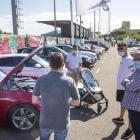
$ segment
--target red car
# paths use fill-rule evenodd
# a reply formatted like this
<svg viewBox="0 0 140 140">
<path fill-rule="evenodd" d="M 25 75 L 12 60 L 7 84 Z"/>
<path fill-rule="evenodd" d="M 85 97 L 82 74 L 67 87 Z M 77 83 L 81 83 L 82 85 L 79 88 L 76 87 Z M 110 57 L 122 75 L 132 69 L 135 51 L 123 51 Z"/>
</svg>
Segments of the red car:
<svg viewBox="0 0 140 140">
<path fill-rule="evenodd" d="M 5 125 L 7 124 L 21 131 L 28 131 L 32 129 L 37 125 L 39 124 L 39 119 L 41 107 L 41 104 L 33 104 L 32 101 L 32 91 L 35 85 L 36 81 L 37 80 L 30 77 L 25 77 L 21 76 L 17 77 L 17 75 L 23 68 L 32 57 L 38 52 L 43 49 L 43 47 L 39 47 L 30 54 L 19 63 L 9 74 L 5 74 L 4 72 L 0 71 L 0 123 L 1 125 Z"/>
<path fill-rule="evenodd" d="M 105 48 L 100 47 L 93 45 L 95 49 L 99 50 L 103 53 L 102 54 L 105 52 Z M 92 44 L 87 44 L 85 45 L 91 47 Z"/>
</svg>

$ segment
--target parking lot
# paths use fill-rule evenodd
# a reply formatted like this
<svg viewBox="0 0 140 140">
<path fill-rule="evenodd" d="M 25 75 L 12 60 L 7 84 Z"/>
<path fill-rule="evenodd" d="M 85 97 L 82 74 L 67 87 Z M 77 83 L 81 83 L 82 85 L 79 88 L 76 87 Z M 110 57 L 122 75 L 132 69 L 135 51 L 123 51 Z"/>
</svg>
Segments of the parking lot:
<svg viewBox="0 0 140 140">
<path fill-rule="evenodd" d="M 94 77 L 98 80 L 100 86 L 103 90 L 104 91 L 104 95 L 108 98 L 109 102 L 108 108 L 106 111 L 105 106 L 106 105 L 102 105 L 102 110 L 100 114 L 97 114 L 97 104 L 91 105 L 93 106 L 88 106 L 88 104 L 82 103 L 82 107 L 78 109 L 74 107 L 71 107 L 71 124 L 67 138 L 67 140 L 118 140 L 122 139 L 120 138 L 123 132 L 127 129 L 128 123 L 128 113 L 126 112 L 124 117 L 125 121 L 125 125 L 119 125 L 115 124 L 112 122 L 112 118 L 120 116 L 119 115 L 120 111 L 120 107 L 119 103 L 115 101 L 116 95 L 116 86 L 117 74 L 121 57 L 117 54 L 117 50 L 116 47 L 111 47 L 108 51 L 103 54 L 102 59 L 97 61 L 97 63 L 95 63 L 94 68 L 90 71 L 92 72 Z M 26 132 L 22 133 L 15 130 L 8 129 L 8 127 L 4 126 L 0 126 L 0 140 L 39 140 L 39 128 L 37 128 L 30 132 Z M 129 48 L 128 50 L 129 52 L 135 48 Z M 134 140 L 134 136 L 133 135 L 130 139 L 130 140 Z M 53 134 L 50 139 L 53 140 Z"/>
</svg>

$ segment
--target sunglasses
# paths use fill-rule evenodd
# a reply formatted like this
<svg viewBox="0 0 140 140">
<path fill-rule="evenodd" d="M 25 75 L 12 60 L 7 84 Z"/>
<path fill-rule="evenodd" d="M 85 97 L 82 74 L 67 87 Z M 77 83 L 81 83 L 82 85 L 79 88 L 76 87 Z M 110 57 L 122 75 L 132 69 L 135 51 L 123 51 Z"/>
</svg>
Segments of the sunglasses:
<svg viewBox="0 0 140 140">
<path fill-rule="evenodd" d="M 117 50 L 123 50 L 123 48 L 119 47 L 118 46 Z"/>
</svg>

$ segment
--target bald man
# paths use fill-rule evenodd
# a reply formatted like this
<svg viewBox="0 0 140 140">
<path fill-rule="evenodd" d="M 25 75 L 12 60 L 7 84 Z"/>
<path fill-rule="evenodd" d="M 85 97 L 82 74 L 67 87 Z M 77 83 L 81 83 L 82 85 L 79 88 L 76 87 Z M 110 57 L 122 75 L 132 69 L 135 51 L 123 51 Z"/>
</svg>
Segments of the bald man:
<svg viewBox="0 0 140 140">
<path fill-rule="evenodd" d="M 123 84 L 125 88 L 125 92 L 121 105 L 122 107 L 128 110 L 129 118 L 131 122 L 132 128 L 132 130 L 135 135 L 135 140 L 140 140 L 140 52 L 136 52 L 133 56 L 134 65 L 136 69 L 128 78 L 124 80 L 122 84 Z"/>
</svg>

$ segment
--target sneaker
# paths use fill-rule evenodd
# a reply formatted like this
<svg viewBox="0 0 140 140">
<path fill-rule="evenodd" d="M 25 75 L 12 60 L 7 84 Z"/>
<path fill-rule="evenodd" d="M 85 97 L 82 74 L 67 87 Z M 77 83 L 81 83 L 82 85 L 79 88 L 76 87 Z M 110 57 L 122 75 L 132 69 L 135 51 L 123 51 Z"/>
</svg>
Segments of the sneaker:
<svg viewBox="0 0 140 140">
<path fill-rule="evenodd" d="M 133 134 L 133 133 L 129 128 L 122 134 L 121 139 L 126 139 L 130 138 Z"/>
<path fill-rule="evenodd" d="M 124 119 L 120 119 L 119 117 L 117 118 L 113 118 L 112 121 L 116 123 L 124 124 Z"/>
</svg>

